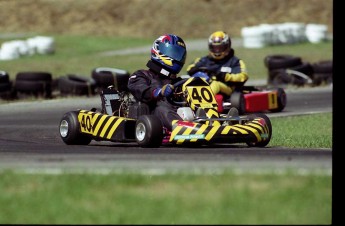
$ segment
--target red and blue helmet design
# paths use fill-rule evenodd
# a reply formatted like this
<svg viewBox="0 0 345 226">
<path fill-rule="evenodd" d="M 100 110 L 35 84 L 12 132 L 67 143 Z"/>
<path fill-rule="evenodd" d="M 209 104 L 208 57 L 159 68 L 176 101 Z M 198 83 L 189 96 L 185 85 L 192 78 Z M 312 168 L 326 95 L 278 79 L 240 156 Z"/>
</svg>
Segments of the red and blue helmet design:
<svg viewBox="0 0 345 226">
<path fill-rule="evenodd" d="M 167 70 L 173 74 L 178 74 L 181 70 L 185 63 L 187 53 L 186 48 L 185 42 L 178 36 L 171 34 L 168 34 L 161 36 L 157 39 L 154 42 L 151 49 L 151 60 L 160 64 L 163 68 Z"/>
</svg>

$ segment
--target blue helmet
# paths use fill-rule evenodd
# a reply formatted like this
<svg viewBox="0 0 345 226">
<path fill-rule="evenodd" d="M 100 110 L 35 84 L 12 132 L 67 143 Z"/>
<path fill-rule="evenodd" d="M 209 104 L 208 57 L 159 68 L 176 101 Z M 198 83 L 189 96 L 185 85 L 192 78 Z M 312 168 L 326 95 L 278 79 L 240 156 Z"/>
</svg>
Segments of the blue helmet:
<svg viewBox="0 0 345 226">
<path fill-rule="evenodd" d="M 151 60 L 161 65 L 164 69 L 168 70 L 171 74 L 178 74 L 181 70 L 185 63 L 187 53 L 185 44 L 181 37 L 171 34 L 168 34 L 161 36 L 157 39 L 154 42 L 151 49 Z"/>
</svg>

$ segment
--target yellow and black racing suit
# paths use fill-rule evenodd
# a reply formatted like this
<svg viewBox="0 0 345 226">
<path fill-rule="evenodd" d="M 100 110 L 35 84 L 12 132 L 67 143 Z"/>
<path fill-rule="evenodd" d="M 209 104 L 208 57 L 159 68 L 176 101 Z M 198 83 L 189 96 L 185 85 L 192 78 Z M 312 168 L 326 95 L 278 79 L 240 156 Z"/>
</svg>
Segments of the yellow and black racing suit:
<svg viewBox="0 0 345 226">
<path fill-rule="evenodd" d="M 219 93 L 230 96 L 236 87 L 241 87 L 248 79 L 247 71 L 245 63 L 240 59 L 234 55 L 234 51 L 232 48 L 228 55 L 224 58 L 220 60 L 216 60 L 210 56 L 205 56 L 197 59 L 191 64 L 187 68 L 187 73 L 191 76 L 195 73 L 199 71 L 206 71 L 211 79 L 210 82 L 210 86 L 215 95 Z"/>
</svg>

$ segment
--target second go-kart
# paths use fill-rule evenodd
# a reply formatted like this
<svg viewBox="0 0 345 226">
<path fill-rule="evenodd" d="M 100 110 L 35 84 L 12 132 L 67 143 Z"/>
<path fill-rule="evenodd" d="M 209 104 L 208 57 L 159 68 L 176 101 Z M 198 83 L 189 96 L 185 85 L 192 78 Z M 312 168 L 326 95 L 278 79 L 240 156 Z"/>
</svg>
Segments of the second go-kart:
<svg viewBox="0 0 345 226">
<path fill-rule="evenodd" d="M 230 97 L 222 97 L 223 101 L 223 109 L 220 111 L 223 112 L 232 107 L 236 107 L 240 114 L 250 113 L 257 112 L 281 112 L 285 107 L 287 102 L 287 98 L 284 89 L 280 87 L 267 89 L 262 87 L 256 86 L 243 86 L 232 93 Z"/>
<path fill-rule="evenodd" d="M 172 131 L 167 130 L 156 116 L 151 115 L 146 104 L 136 101 L 128 91 L 124 90 L 116 90 L 112 88 L 105 89 L 100 93 L 102 104 L 102 109 L 80 110 L 71 111 L 64 114 L 60 122 L 59 129 L 61 138 L 67 145 L 88 145 L 92 140 L 99 141 L 126 142 L 135 142 L 140 146 L 145 148 L 150 147 L 156 148 L 167 144 L 178 145 L 228 143 L 244 143 L 250 146 L 263 147 L 267 146 L 270 141 L 272 134 L 272 127 L 270 119 L 264 113 L 258 113 L 246 115 L 239 115 L 236 108 L 231 108 L 227 114 L 219 114 L 216 100 L 207 82 L 203 78 L 191 77 L 192 78 L 183 79 L 174 84 L 174 94 L 167 100 L 178 107 L 177 113 L 181 116 L 182 120 L 176 120 L 172 122 Z"/>
<path fill-rule="evenodd" d="M 284 89 L 280 87 L 272 88 L 268 88 L 257 86 L 244 86 L 244 85 L 236 89 L 229 97 L 223 94 L 217 94 L 215 95 L 218 105 L 218 111 L 221 113 L 228 112 L 230 108 L 234 107 L 238 109 L 240 115 L 241 114 L 259 112 L 281 112 L 285 107 L 287 103 L 287 97 Z M 200 77 L 205 78 L 205 80 L 209 82 L 213 72 L 209 72 L 206 68 L 199 68 L 201 69 L 190 77 Z"/>
</svg>

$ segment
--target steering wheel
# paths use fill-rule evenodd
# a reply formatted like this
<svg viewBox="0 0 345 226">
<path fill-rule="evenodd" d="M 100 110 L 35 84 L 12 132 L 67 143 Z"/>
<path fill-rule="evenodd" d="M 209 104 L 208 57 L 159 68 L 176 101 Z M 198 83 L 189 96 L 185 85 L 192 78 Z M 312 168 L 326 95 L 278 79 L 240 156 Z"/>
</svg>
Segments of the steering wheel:
<svg viewBox="0 0 345 226">
<path fill-rule="evenodd" d="M 174 88 L 174 90 L 173 94 L 167 97 L 166 98 L 169 103 L 175 106 L 179 106 L 180 107 L 186 106 L 187 102 L 185 100 L 183 101 L 179 101 L 175 100 L 176 98 L 176 96 L 184 99 L 183 95 L 182 92 L 178 93 L 177 92 L 178 88 L 182 86 L 189 78 L 185 78 L 181 80 L 180 80 L 173 84 Z"/>
</svg>

